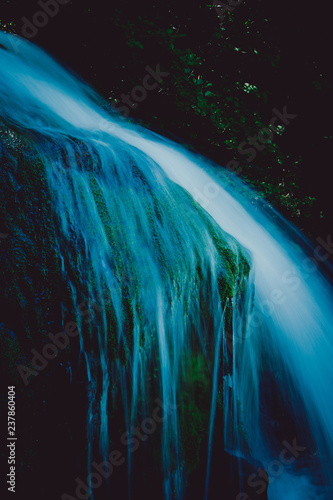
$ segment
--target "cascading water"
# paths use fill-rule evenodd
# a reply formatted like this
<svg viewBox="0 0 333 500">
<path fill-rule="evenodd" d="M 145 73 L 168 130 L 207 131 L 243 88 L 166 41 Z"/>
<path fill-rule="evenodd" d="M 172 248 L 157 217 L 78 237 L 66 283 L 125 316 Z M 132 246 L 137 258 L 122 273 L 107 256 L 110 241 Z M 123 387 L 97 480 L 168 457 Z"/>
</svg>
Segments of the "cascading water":
<svg viewBox="0 0 333 500">
<path fill-rule="evenodd" d="M 186 434 L 187 420 L 195 409 L 195 396 L 191 387 L 198 371 L 206 385 L 206 424 L 208 448 L 205 496 L 209 498 L 210 464 L 214 439 L 219 392 L 222 387 L 224 439 L 225 449 L 233 455 L 262 463 L 270 476 L 269 499 L 330 499 L 333 495 L 331 468 L 333 456 L 333 397 L 330 388 L 333 373 L 332 310 L 332 287 L 307 257 L 312 248 L 271 208 L 252 202 L 256 194 L 227 172 L 218 171 L 206 161 L 183 150 L 177 145 L 106 112 L 97 96 L 36 47 L 7 34 L 0 33 L 0 110 L 3 121 L 18 130 L 36 145 L 44 166 L 58 228 L 57 247 L 66 283 L 76 307 L 83 299 L 88 308 L 78 308 L 76 319 L 80 334 L 80 359 L 85 365 L 89 396 L 87 424 L 88 446 L 87 471 L 97 451 L 105 460 L 110 450 L 110 419 L 121 412 L 128 437 L 139 422 L 149 419 L 157 397 L 170 412 L 153 438 L 160 448 L 164 498 L 182 499 L 185 495 L 190 446 Z M 135 464 L 129 446 L 127 459 L 128 495 L 132 494 L 131 479 Z M 264 480 L 257 477 L 250 479 L 254 494 Z M 298 448 L 290 455 L 294 441 Z"/>
</svg>

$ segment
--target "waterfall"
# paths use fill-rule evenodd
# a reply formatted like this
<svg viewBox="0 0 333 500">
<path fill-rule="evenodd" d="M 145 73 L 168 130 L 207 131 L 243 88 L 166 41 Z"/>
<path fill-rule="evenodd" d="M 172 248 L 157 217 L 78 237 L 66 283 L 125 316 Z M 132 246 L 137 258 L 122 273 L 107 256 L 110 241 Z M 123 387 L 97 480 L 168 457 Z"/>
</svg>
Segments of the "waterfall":
<svg viewBox="0 0 333 500">
<path fill-rule="evenodd" d="M 205 386 L 202 425 L 208 437 L 206 495 L 209 499 L 210 464 L 214 427 L 223 425 L 225 449 L 235 456 L 263 464 L 270 478 L 268 499 L 330 499 L 333 493 L 331 466 L 333 459 L 333 396 L 330 385 L 333 373 L 332 310 L 332 286 L 315 264 L 313 248 L 300 234 L 267 204 L 257 201 L 258 195 L 233 175 L 161 137 L 110 113 L 101 98 L 42 51 L 28 42 L 0 32 L 0 113 L 4 123 L 23 134 L 36 146 L 44 167 L 57 227 L 57 246 L 63 277 L 70 291 L 80 335 L 79 358 L 85 369 L 89 403 L 87 419 L 88 473 L 95 454 L 106 460 L 116 436 L 110 433 L 110 420 L 122 418 L 121 425 L 129 441 L 145 446 L 149 436 L 160 450 L 164 497 L 168 500 L 185 498 L 188 462 L 198 460 L 190 451 L 194 438 L 187 435 L 188 418 L 197 401 L 192 385 L 199 371 Z M 133 429 L 143 422 L 150 422 L 156 399 L 161 401 L 168 416 L 153 432 L 133 438 Z M 132 472 L 138 466 L 128 446 L 127 471 L 130 497 Z M 223 422 L 217 418 L 218 392 L 222 390 Z M 292 456 L 290 449 L 296 442 L 298 447 Z"/>
</svg>

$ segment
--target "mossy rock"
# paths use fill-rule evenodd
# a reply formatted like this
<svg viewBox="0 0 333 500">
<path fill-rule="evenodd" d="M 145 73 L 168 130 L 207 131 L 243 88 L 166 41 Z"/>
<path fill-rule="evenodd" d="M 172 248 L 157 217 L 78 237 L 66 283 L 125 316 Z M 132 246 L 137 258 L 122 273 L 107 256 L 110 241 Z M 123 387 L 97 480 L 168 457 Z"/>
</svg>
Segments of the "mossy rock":
<svg viewBox="0 0 333 500">
<path fill-rule="evenodd" d="M 36 138 L 29 139 L 17 131 L 4 125 L 0 128 L 1 152 L 0 176 L 3 204 L 3 233 L 8 233 L 0 248 L 6 266 L 1 267 L 5 313 L 0 330 L 4 363 L 14 371 L 18 363 L 27 364 L 31 348 L 41 349 L 48 339 L 47 332 L 61 332 L 66 321 L 78 318 L 77 302 L 86 301 L 88 309 L 99 303 L 106 318 L 107 332 L 98 314 L 91 322 L 82 320 L 81 334 L 94 367 L 94 412 L 98 406 L 101 388 L 99 349 L 104 347 L 108 354 L 108 367 L 119 361 L 125 367 L 133 354 L 135 327 L 139 332 L 140 349 L 154 354 L 145 374 L 148 394 L 154 398 L 160 395 L 158 340 L 156 321 L 156 296 L 160 286 L 164 308 L 163 315 L 168 322 L 174 311 L 180 308 L 190 348 L 184 357 L 178 384 L 179 421 L 183 458 L 189 471 L 193 471 L 198 467 L 200 446 L 208 432 L 211 400 L 211 366 L 200 350 L 198 333 L 203 332 L 209 349 L 213 351 L 215 314 L 224 315 L 225 329 L 231 329 L 233 297 L 241 292 L 250 268 L 248 256 L 236 241 L 222 230 L 216 223 L 185 190 L 168 181 L 160 192 L 156 193 L 153 176 L 143 175 L 136 163 L 142 160 L 133 153 L 127 184 L 120 186 L 116 193 L 118 204 L 142 215 L 142 222 L 137 215 L 135 230 L 128 229 L 122 210 L 114 202 L 111 211 L 106 183 L 98 157 L 87 152 L 78 142 L 74 146 L 83 155 L 81 164 L 82 174 L 87 179 L 101 224 L 101 232 L 115 278 L 113 289 L 104 276 L 96 276 L 89 252 L 84 253 L 83 234 L 73 234 L 73 239 L 63 239 L 40 152 L 35 147 Z M 79 366 L 79 347 L 74 340 L 62 355 L 62 362 Z M 139 238 L 148 255 L 154 254 L 153 267 L 141 266 L 136 245 Z M 173 334 L 171 319 L 166 328 L 171 358 L 174 354 L 170 340 Z M 85 231 L 94 232 L 93 221 L 87 221 Z M 115 309 L 115 295 L 120 301 L 119 311 Z M 168 245 L 164 244 L 163 233 L 168 235 Z M 62 245 L 63 265 L 58 245 Z M 57 151 L 59 158 L 66 153 Z M 110 409 L 110 416 L 117 413 Z M 71 176 L 69 169 L 64 175 Z"/>
</svg>

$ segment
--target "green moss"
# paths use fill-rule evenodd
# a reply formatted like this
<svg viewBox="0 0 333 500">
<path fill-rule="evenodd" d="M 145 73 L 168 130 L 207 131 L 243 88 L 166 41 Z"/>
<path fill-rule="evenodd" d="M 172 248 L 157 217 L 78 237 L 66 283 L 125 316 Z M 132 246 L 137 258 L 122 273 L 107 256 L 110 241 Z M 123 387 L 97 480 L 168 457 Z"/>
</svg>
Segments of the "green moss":
<svg viewBox="0 0 333 500">
<path fill-rule="evenodd" d="M 56 231 L 52 214 L 51 199 L 42 162 L 33 144 L 14 130 L 0 123 L 0 135 L 3 146 L 2 150 L 0 172 L 2 207 L 3 215 L 2 222 L 4 229 L 8 236 L 1 244 L 0 250 L 4 264 L 1 269 L 2 291 L 3 318 L 5 327 L 16 333 L 25 349 L 30 341 L 37 345 L 43 332 L 47 332 L 48 325 L 53 322 L 60 303 L 59 292 L 61 285 L 61 276 L 60 263 L 56 250 L 55 235 Z"/>
<path fill-rule="evenodd" d="M 181 436 L 185 462 L 189 473 L 193 471 L 199 464 L 199 456 L 202 439 L 208 434 L 209 427 L 211 396 L 211 379 L 205 358 L 202 354 L 192 356 L 188 356 L 183 360 L 185 376 L 182 382 L 184 388 L 179 398 L 179 409 Z"/>
</svg>

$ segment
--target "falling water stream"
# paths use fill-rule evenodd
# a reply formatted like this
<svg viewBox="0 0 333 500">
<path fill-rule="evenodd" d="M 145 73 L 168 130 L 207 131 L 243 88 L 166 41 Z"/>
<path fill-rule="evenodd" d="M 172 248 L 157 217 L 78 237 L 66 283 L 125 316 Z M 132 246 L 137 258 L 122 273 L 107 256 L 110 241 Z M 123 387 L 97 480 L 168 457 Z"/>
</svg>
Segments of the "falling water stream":
<svg viewBox="0 0 333 500">
<path fill-rule="evenodd" d="M 98 305 L 99 322 L 89 322 L 78 313 L 81 357 L 84 361 L 90 389 L 87 423 L 88 471 L 96 440 L 95 408 L 99 413 L 98 445 L 102 458 L 109 454 L 109 405 L 121 398 L 126 429 L 130 430 L 138 417 L 149 417 L 153 396 L 160 397 L 166 406 L 177 408 L 163 424 L 161 436 L 165 500 L 183 498 L 186 476 L 179 403 L 182 391 L 191 372 L 189 353 L 198 359 L 202 354 L 209 369 L 211 384 L 206 493 L 208 500 L 210 466 L 219 382 L 223 381 L 224 442 L 226 451 L 236 456 L 261 462 L 270 477 L 269 500 L 333 499 L 332 469 L 333 453 L 333 381 L 332 286 L 314 263 L 314 249 L 300 234 L 234 175 L 183 149 L 178 145 L 109 113 L 90 88 L 73 77 L 40 49 L 11 35 L 0 33 L 0 113 L 4 121 L 23 132 L 36 143 L 42 160 L 59 226 L 59 257 L 75 304 L 80 302 L 79 281 L 84 282 L 85 298 Z M 221 303 L 220 277 L 228 272 L 226 262 L 221 256 L 221 250 L 233 256 L 233 295 Z M 225 321 L 226 307 L 232 307 L 232 338 L 226 334 Z M 243 263 L 247 259 L 251 269 L 247 277 Z M 130 482 L 132 463 L 128 454 L 128 473 Z M 298 447 L 293 456 L 287 444 Z M 114 333 L 110 340 L 110 316 Z M 204 311 L 210 312 L 206 321 Z M 112 359 L 110 353 L 120 354 Z"/>
</svg>

